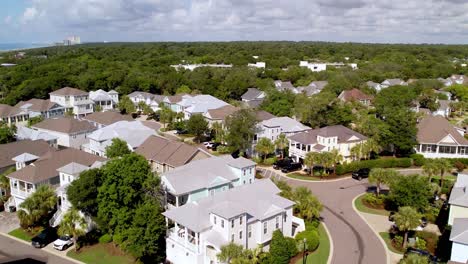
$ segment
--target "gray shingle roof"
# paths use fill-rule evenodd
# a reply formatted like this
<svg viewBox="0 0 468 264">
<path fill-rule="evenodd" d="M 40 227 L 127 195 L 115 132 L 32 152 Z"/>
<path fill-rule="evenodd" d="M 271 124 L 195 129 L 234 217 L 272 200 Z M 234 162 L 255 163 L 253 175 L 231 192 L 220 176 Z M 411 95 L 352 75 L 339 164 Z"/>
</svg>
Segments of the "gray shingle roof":
<svg viewBox="0 0 468 264">
<path fill-rule="evenodd" d="M 454 205 L 465 207 L 468 207 L 468 175 L 466 174 L 460 174 L 457 176 L 457 180 L 452 190 L 449 200 L 449 204 Z"/>
<path fill-rule="evenodd" d="M 468 245 L 468 218 L 455 218 L 453 224 L 450 236 L 450 241 L 463 244 Z"/>
<path fill-rule="evenodd" d="M 89 169 L 89 166 L 86 166 L 75 162 L 71 162 L 71 163 L 57 169 L 57 171 L 72 175 L 79 175 L 80 173 Z"/>
<path fill-rule="evenodd" d="M 304 131 L 310 129 L 310 127 L 304 125 L 294 119 L 293 119 L 289 117 L 275 117 L 270 119 L 269 119 L 262 122 L 261 124 L 266 127 L 281 127 L 283 133 L 287 133 Z"/>
<path fill-rule="evenodd" d="M 318 129 L 309 130 L 290 136 L 289 138 L 294 141 L 304 144 L 312 144 L 317 143 L 317 136 L 319 135 L 323 137 L 338 137 L 338 143 L 351 142 L 350 140 L 353 136 L 357 138 L 356 141 L 359 141 L 367 139 L 365 136 L 348 128 L 341 125 L 336 125 L 334 126 L 329 126 Z"/>
<path fill-rule="evenodd" d="M 256 88 L 248 88 L 247 92 L 242 95 L 241 98 L 244 100 L 248 100 L 248 101 L 252 100 L 256 100 L 263 92 L 260 90 Z"/>
</svg>

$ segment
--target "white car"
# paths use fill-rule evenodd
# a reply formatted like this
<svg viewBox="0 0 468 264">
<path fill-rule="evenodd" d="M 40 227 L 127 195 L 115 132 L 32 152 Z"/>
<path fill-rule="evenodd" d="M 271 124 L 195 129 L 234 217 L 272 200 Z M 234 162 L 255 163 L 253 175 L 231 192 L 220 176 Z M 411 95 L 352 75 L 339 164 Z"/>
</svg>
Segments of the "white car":
<svg viewBox="0 0 468 264">
<path fill-rule="evenodd" d="M 58 239 L 53 242 L 53 248 L 54 248 L 61 251 L 61 250 L 65 250 L 71 246 L 73 245 L 73 241 L 71 236 L 67 235 L 65 235 L 58 238 Z"/>
<path fill-rule="evenodd" d="M 213 143 L 211 142 L 204 142 L 203 144 L 207 149 L 211 149 L 213 147 Z"/>
</svg>

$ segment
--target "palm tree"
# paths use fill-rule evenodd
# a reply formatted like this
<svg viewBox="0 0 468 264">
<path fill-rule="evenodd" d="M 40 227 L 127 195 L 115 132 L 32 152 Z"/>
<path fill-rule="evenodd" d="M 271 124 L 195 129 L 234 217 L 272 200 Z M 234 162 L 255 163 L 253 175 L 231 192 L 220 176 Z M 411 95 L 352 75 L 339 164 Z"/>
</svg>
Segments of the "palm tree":
<svg viewBox="0 0 468 264">
<path fill-rule="evenodd" d="M 75 246 L 75 251 L 77 251 L 78 247 L 76 243 L 78 239 L 78 238 L 86 233 L 85 231 L 87 227 L 87 224 L 84 218 L 81 216 L 79 211 L 73 208 L 72 208 L 64 214 L 58 230 L 59 235 L 72 235 Z"/>
<path fill-rule="evenodd" d="M 371 171 L 368 179 L 369 183 L 375 183 L 376 185 L 376 195 L 378 196 L 380 195 L 381 185 L 384 184 L 388 184 L 391 180 L 393 178 L 397 175 L 398 175 L 398 172 L 392 169 L 373 168 Z"/>
<path fill-rule="evenodd" d="M 284 157 L 284 151 L 289 145 L 289 141 L 285 134 L 280 134 L 278 138 L 275 140 L 275 144 L 276 148 L 280 150 L 281 152 L 281 159 L 285 158 Z"/>
<path fill-rule="evenodd" d="M 232 261 L 239 258 L 243 258 L 245 254 L 244 253 L 243 246 L 232 242 L 228 244 L 221 247 L 221 251 L 217 255 L 218 260 L 222 262 L 229 263 L 227 264 L 232 263 Z"/>
<path fill-rule="evenodd" d="M 0 176 L 0 191 L 3 190 L 6 192 L 6 196 L 9 196 L 10 190 L 10 180 L 5 176 L 15 171 L 15 168 L 10 168 L 12 169 L 9 169 L 2 174 Z"/>
<path fill-rule="evenodd" d="M 331 153 L 333 162 L 333 169 L 334 175 L 336 172 L 336 168 L 337 164 L 341 163 L 343 160 L 343 156 L 340 154 L 338 149 L 334 149 L 329 153 Z"/>
<path fill-rule="evenodd" d="M 21 203 L 20 208 L 17 213 L 18 217 L 23 228 L 30 228 L 38 224 L 40 220 L 41 220 L 49 214 L 55 206 L 57 201 L 57 198 L 54 191 L 50 186 L 46 185 L 41 185 L 35 192 Z"/>
<path fill-rule="evenodd" d="M 398 212 L 394 215 L 394 220 L 396 225 L 400 231 L 404 232 L 404 238 L 402 246 L 402 248 L 406 248 L 408 236 L 408 232 L 413 229 L 420 225 L 420 215 L 416 210 L 411 207 L 407 206 L 404 207 L 400 207 Z"/>
<path fill-rule="evenodd" d="M 324 167 L 321 173 L 321 178 L 324 172 L 327 176 L 328 175 L 327 170 L 328 169 L 335 166 L 335 157 L 333 153 L 329 152 L 322 152 L 320 156 L 321 163 L 323 166 Z"/>
<path fill-rule="evenodd" d="M 443 190 L 444 184 L 444 174 L 452 169 L 452 166 L 448 160 L 444 159 L 437 159 L 433 161 L 436 165 L 437 169 L 440 173 L 440 185 Z"/>
<path fill-rule="evenodd" d="M 313 175 L 313 170 L 314 166 L 317 162 L 319 158 L 318 159 L 319 153 L 317 152 L 308 152 L 305 156 L 304 160 L 304 164 L 308 167 L 309 167 L 309 174 L 312 175 Z"/>
<path fill-rule="evenodd" d="M 320 202 L 312 193 L 307 187 L 302 186 L 295 189 L 293 195 L 293 199 L 296 203 L 294 208 L 297 213 L 299 217 L 309 221 L 320 217 L 320 211 L 324 208 Z"/>
<path fill-rule="evenodd" d="M 370 155 L 372 152 L 377 153 L 381 152 L 381 148 L 377 141 L 373 139 L 368 139 L 364 144 L 362 147 L 362 151 L 364 152 L 365 159 L 370 159 Z"/>
<path fill-rule="evenodd" d="M 293 191 L 291 187 L 286 181 L 282 180 L 273 180 L 275 184 L 281 191 L 280 195 L 285 198 L 288 199 L 292 200 L 293 196 Z"/>
<path fill-rule="evenodd" d="M 429 182 L 431 182 L 432 178 L 436 175 L 438 171 L 438 167 L 436 163 L 432 161 L 428 160 L 427 159 L 425 163 L 422 167 L 424 174 L 426 174 L 428 177 Z"/>
<path fill-rule="evenodd" d="M 360 143 L 351 148 L 350 153 L 353 158 L 353 160 L 361 160 L 363 152 L 363 143 Z"/>
<path fill-rule="evenodd" d="M 255 150 L 261 155 L 263 155 L 263 160 L 265 160 L 269 154 L 273 153 L 275 148 L 273 143 L 270 139 L 262 137 L 260 139 L 255 147 Z"/>
<path fill-rule="evenodd" d="M 224 130 L 222 124 L 218 122 L 213 122 L 211 126 L 212 131 L 214 131 L 215 138 L 215 142 L 222 143 L 224 142 L 225 131 Z"/>
</svg>

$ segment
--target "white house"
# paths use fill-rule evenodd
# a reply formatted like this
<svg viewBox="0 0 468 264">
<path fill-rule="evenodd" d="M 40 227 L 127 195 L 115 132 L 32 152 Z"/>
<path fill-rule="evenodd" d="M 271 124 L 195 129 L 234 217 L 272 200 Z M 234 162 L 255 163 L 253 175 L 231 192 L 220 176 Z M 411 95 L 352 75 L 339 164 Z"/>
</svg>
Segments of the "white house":
<svg viewBox="0 0 468 264">
<path fill-rule="evenodd" d="M 439 108 L 431 114 L 436 115 L 438 115 L 447 118 L 449 117 L 451 113 L 451 109 L 450 104 L 452 101 L 446 100 L 437 100 L 437 101 L 439 104 Z"/>
<path fill-rule="evenodd" d="M 93 112 L 93 108 L 94 102 L 90 100 L 88 92 L 83 91 L 75 88 L 65 87 L 49 93 L 50 97 L 50 101 L 58 104 L 66 109 L 67 111 L 72 110 L 75 116 L 83 116 Z"/>
<path fill-rule="evenodd" d="M 106 147 L 112 145 L 112 139 L 117 138 L 123 140 L 127 143 L 128 147 L 131 151 L 135 150 L 138 147 L 149 137 L 153 135 L 156 135 L 156 131 L 146 126 L 140 121 L 120 121 L 99 129 L 88 135 L 89 143 L 83 145 L 82 148 L 86 152 L 105 157 Z"/>
<path fill-rule="evenodd" d="M 371 81 L 367 81 L 366 84 L 367 86 L 376 90 L 376 91 L 380 91 L 382 88 L 380 83 L 378 83 Z"/>
<path fill-rule="evenodd" d="M 463 264 L 468 263 L 468 218 L 455 218 L 451 231 L 450 238 L 449 238 L 452 242 L 452 246 L 451 255 L 449 263 L 454 263 L 452 262 Z"/>
<path fill-rule="evenodd" d="M 177 65 L 173 65 L 169 66 L 171 67 L 177 70 L 177 71 L 181 69 L 192 71 L 196 69 L 197 68 L 204 67 L 223 68 L 231 68 L 234 66 L 231 64 L 179 64 Z"/>
<path fill-rule="evenodd" d="M 380 88 L 383 89 L 387 88 L 391 86 L 395 86 L 400 85 L 406 86 L 409 84 L 403 80 L 399 79 L 386 79 L 381 83 Z"/>
<path fill-rule="evenodd" d="M 73 148 L 80 149 L 82 145 L 87 143 L 89 141 L 88 137 L 91 133 L 97 129 L 89 122 L 66 117 L 60 117 L 62 118 L 50 119 L 46 119 L 38 123 L 33 125 L 31 128 L 40 132 L 45 133 L 57 138 L 57 144 L 60 146 Z"/>
<path fill-rule="evenodd" d="M 151 94 L 151 93 L 136 91 L 128 95 L 129 98 L 140 111 L 138 104 L 141 102 L 143 102 L 150 107 L 153 111 L 157 111 L 161 109 L 160 108 L 159 106 L 163 101 L 166 96 Z"/>
<path fill-rule="evenodd" d="M 58 148 L 58 137 L 53 135 L 46 132 L 43 132 L 23 126 L 18 126 L 17 128 L 16 135 L 16 139 L 19 141 L 28 140 L 35 141 L 42 140 L 46 142 L 51 146 Z"/>
<path fill-rule="evenodd" d="M 341 125 L 336 125 L 334 126 L 329 126 L 318 129 L 309 130 L 293 135 L 289 137 L 289 155 L 297 162 L 302 162 L 308 152 L 321 152 L 330 151 L 336 148 L 343 157 L 345 161 L 349 161 L 352 159 L 350 150 L 356 145 L 364 143 L 367 139 L 365 136 L 348 128 Z"/>
<path fill-rule="evenodd" d="M 468 158 L 468 141 L 464 137 L 465 130 L 456 127 L 449 123 L 448 120 L 441 116 L 425 116 L 417 125 L 418 130 L 417 137 L 418 145 L 415 146 L 416 153 L 421 154 L 427 158 Z"/>
<path fill-rule="evenodd" d="M 62 106 L 49 100 L 37 99 L 31 99 L 27 101 L 21 101 L 14 106 L 21 109 L 29 114 L 30 118 L 40 116 L 44 118 L 51 118 L 63 116 L 66 109 Z"/>
<path fill-rule="evenodd" d="M 4 123 L 9 126 L 14 125 L 26 125 L 28 120 L 29 120 L 29 114 L 26 110 L 8 105 L 4 104 L 0 104 L 0 121 Z"/>
<path fill-rule="evenodd" d="M 178 207 L 187 203 L 195 202 L 205 197 L 212 196 L 220 192 L 226 191 L 236 186 L 254 183 L 255 177 L 255 171 L 256 165 L 253 161 L 240 157 L 235 159 L 230 156 L 223 156 L 221 157 L 214 157 L 206 158 L 194 161 L 161 174 L 161 182 L 165 189 L 168 207 Z"/>
<path fill-rule="evenodd" d="M 226 106 L 230 104 L 210 95 L 189 95 L 185 94 L 183 95 L 167 96 L 163 101 L 171 110 L 177 113 L 182 112 L 184 113 L 184 117 L 187 121 L 193 114 L 205 114 L 209 110 L 217 109 Z"/>
<path fill-rule="evenodd" d="M 257 126 L 257 132 L 254 138 L 254 143 L 258 142 L 259 138 L 267 138 L 274 142 L 278 138 L 280 134 L 286 134 L 287 136 L 302 132 L 310 129 L 310 127 L 306 126 L 292 118 L 288 117 L 275 117 L 259 122 Z"/>
<path fill-rule="evenodd" d="M 107 111 L 105 112 L 95 112 L 88 115 L 82 118 L 81 119 L 89 122 L 98 128 L 102 128 L 104 127 L 120 121 L 133 121 L 133 118 L 129 115 L 123 115 L 116 111 Z"/>
<path fill-rule="evenodd" d="M 327 68 L 327 63 L 313 63 L 306 61 L 300 61 L 299 66 L 301 67 L 305 67 L 314 72 L 316 72 L 325 71 Z"/>
<path fill-rule="evenodd" d="M 107 92 L 101 89 L 100 89 L 96 91 L 91 91 L 89 94 L 89 98 L 93 101 L 95 106 L 100 106 L 102 110 L 103 111 L 114 110 L 112 109 L 116 108 L 119 101 L 119 97 L 117 92 L 113 90 Z"/>
<path fill-rule="evenodd" d="M 453 187 L 449 200 L 450 207 L 449 212 L 448 225 L 454 225 L 454 219 L 459 218 L 468 218 L 468 174 L 458 174 L 457 179 Z"/>
<path fill-rule="evenodd" d="M 266 97 L 266 96 L 265 92 L 260 90 L 256 88 L 248 88 L 248 89 L 241 97 L 242 102 L 248 106 L 252 108 L 256 108 L 259 107 Z"/>
<path fill-rule="evenodd" d="M 294 202 L 279 196 L 280 191 L 270 179 L 264 180 L 258 180 L 251 184 L 240 186 L 218 194 L 200 199 L 196 202 L 191 202 L 179 207 L 170 209 L 162 214 L 166 217 L 169 228 L 166 237 L 166 257 L 171 263 L 184 264 L 220 263 L 216 256 L 221 250 L 222 246 L 232 242 L 249 249 L 255 249 L 260 245 L 268 251 L 273 232 L 279 230 L 287 237 L 293 237 L 299 232 L 304 230 L 303 220 L 293 216 L 293 210 Z"/>
<path fill-rule="evenodd" d="M 263 68 L 263 70 L 266 66 L 266 63 L 264 62 L 258 62 L 254 63 L 248 63 L 247 65 L 248 67 L 259 68 Z"/>
</svg>

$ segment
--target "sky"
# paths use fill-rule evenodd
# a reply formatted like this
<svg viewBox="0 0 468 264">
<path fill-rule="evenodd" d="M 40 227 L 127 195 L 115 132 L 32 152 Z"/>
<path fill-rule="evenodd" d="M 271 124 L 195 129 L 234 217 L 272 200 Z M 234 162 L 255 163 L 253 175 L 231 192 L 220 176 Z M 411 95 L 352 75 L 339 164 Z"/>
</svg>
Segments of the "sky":
<svg viewBox="0 0 468 264">
<path fill-rule="evenodd" d="M 29 42 L 49 43 L 64 40 L 67 36 L 77 35 L 85 42 L 116 41 L 212 41 L 265 40 L 318 41 L 398 43 L 433 43 L 468 44 L 468 0 L 0 0 L 0 43 Z"/>
</svg>

